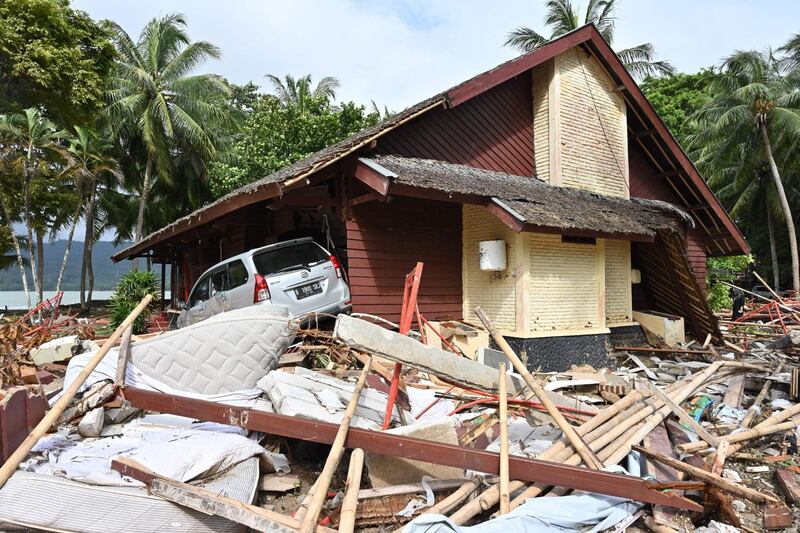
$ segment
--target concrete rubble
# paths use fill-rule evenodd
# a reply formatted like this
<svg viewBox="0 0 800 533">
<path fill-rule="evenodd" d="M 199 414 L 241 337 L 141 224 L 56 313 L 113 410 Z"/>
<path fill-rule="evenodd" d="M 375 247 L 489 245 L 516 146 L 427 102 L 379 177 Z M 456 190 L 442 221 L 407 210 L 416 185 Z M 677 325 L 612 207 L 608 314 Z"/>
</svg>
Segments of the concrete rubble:
<svg viewBox="0 0 800 533">
<path fill-rule="evenodd" d="M 213 348 L 195 364 L 180 348 L 215 343 L 203 324 L 133 345 L 141 369 L 159 367 L 146 346 L 170 346 L 169 360 L 182 367 L 167 382 L 136 368 L 135 383 L 117 383 L 118 348 L 94 371 L 0 489 L 0 522 L 35 530 L 128 531 L 133 516 L 141 516 L 141 530 L 168 523 L 177 531 L 228 531 L 243 525 L 259 530 L 297 531 L 310 512 L 324 532 L 352 518 L 355 530 L 456 531 L 474 524 L 482 530 L 592 530 L 733 532 L 762 530 L 796 532 L 800 494 L 800 381 L 800 323 L 779 336 L 721 318 L 723 338 L 617 345 L 612 353 L 618 364 L 604 369 L 583 365 L 545 373 L 518 366 L 489 327 L 446 320 L 431 322 L 405 336 L 365 317 L 341 316 L 331 330 L 292 326 L 288 335 L 260 336 L 270 362 L 239 361 L 236 348 Z M 28 369 L 3 369 L 23 384 L 0 391 L 0 437 L 6 459 L 46 413 L 27 404 L 47 395 L 52 410 L 67 391 L 37 382 L 24 384 L 23 376 L 75 379 L 105 343 L 99 338 L 92 352 L 79 354 L 91 337 L 74 330 L 15 355 L 14 363 Z M 311 486 L 319 485 L 324 495 L 317 508 Z M 207 324 L 222 332 L 225 313 Z M 587 457 L 612 473 L 587 468 Z M 114 518 L 99 521 L 88 507 Z M 222 360 L 237 378 L 222 375 Z M 207 383 L 243 384 L 210 389 Z M 504 493 L 510 513 L 499 509 Z M 248 310 L 248 320 L 258 323 L 258 315 Z M 258 378 L 240 369 L 255 368 Z"/>
</svg>

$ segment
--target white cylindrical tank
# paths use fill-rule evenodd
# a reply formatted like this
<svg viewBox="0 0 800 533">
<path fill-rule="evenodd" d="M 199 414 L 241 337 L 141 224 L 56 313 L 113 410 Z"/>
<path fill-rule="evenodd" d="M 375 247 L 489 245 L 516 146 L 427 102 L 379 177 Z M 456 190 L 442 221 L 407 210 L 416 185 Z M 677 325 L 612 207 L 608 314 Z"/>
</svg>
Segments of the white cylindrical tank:
<svg viewBox="0 0 800 533">
<path fill-rule="evenodd" d="M 501 271 L 507 269 L 506 244 L 504 240 L 492 240 L 490 241 L 483 241 L 479 242 L 480 269 L 484 271 Z"/>
</svg>

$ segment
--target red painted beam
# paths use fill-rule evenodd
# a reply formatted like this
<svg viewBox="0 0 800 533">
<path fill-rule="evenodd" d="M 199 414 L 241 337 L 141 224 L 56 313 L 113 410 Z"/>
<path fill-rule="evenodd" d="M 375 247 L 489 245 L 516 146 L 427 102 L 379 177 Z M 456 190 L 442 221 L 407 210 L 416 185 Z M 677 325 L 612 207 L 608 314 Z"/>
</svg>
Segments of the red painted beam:
<svg viewBox="0 0 800 533">
<path fill-rule="evenodd" d="M 477 76 L 449 90 L 447 96 L 451 107 L 455 107 L 480 94 L 552 58 L 571 48 L 587 41 L 591 38 L 592 26 L 584 26 L 531 52 L 506 62 L 491 70 Z"/>
<path fill-rule="evenodd" d="M 125 398 L 139 408 L 232 425 L 285 437 L 327 444 L 333 443 L 339 425 L 308 420 L 223 404 L 125 387 L 123 391 Z M 701 511 L 701 506 L 686 499 L 648 488 L 644 479 L 512 456 L 509 461 L 511 479 L 543 483 L 690 510 Z M 499 473 L 499 454 L 470 448 L 350 427 L 345 444 L 348 448 L 362 448 L 365 452 L 397 457 L 489 473 Z"/>
<path fill-rule="evenodd" d="M 384 197 L 388 195 L 390 183 L 390 178 L 397 176 L 384 168 L 383 172 L 380 166 L 374 163 L 370 164 L 359 159 L 356 163 L 353 170 L 353 176 L 374 191 Z"/>
</svg>

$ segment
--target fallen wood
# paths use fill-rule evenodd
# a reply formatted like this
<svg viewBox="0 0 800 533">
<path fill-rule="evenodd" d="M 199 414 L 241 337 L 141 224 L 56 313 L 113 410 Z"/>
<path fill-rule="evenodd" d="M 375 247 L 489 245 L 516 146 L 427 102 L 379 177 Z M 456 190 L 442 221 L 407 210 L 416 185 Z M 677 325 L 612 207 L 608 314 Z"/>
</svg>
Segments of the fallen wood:
<svg viewBox="0 0 800 533">
<path fill-rule="evenodd" d="M 730 441 L 723 441 L 719 443 L 719 444 L 715 453 L 711 469 L 711 473 L 715 475 L 721 475 L 722 473 L 723 467 L 729 451 L 730 445 Z"/>
<path fill-rule="evenodd" d="M 672 467 L 689 475 L 694 478 L 705 482 L 725 491 L 757 503 L 763 503 L 774 504 L 781 503 L 776 498 L 751 489 L 711 473 L 707 471 L 687 464 L 679 460 L 659 454 L 655 453 L 640 446 L 633 446 L 633 449 L 657 461 Z"/>
<path fill-rule="evenodd" d="M 118 387 L 125 387 L 125 376 L 128 362 L 130 357 L 132 338 L 132 326 L 130 326 L 124 331 L 118 353 L 118 359 L 115 380 L 114 384 Z"/>
<path fill-rule="evenodd" d="M 499 362 L 499 404 L 500 444 L 500 514 L 505 514 L 510 512 L 509 471 L 508 468 L 509 452 L 508 431 L 508 416 L 507 401 L 506 378 L 506 366 L 504 362 Z"/>
<path fill-rule="evenodd" d="M 358 502 L 358 495 L 360 486 L 364 456 L 363 449 L 357 448 L 351 454 L 344 496 L 342 501 L 338 531 L 344 533 L 352 533 L 354 529 Z"/>
<path fill-rule="evenodd" d="M 613 346 L 613 349 L 617 351 L 640 352 L 665 353 L 694 354 L 710 354 L 711 350 L 693 350 L 674 348 L 659 348 L 647 347 L 625 346 Z"/>
<path fill-rule="evenodd" d="M 327 497 L 327 492 L 336 469 L 345 449 L 345 443 L 351 420 L 355 412 L 361 392 L 365 384 L 370 370 L 372 359 L 364 366 L 351 398 L 338 429 L 324 467 L 313 488 L 313 494 L 307 506 L 300 529 L 300 533 L 309 533 L 314 531 L 320 513 Z"/>
<path fill-rule="evenodd" d="M 766 397 L 772 385 L 772 380 L 767 379 L 745 415 L 740 424 L 742 428 L 748 428 L 751 424 L 756 415 L 760 410 L 760 404 Z M 782 370 L 786 361 L 781 361 L 772 376 L 777 376 Z"/>
<path fill-rule="evenodd" d="M 413 483 L 379 488 L 361 489 L 358 494 L 358 501 L 398 495 L 413 494 L 424 494 L 426 490 L 422 483 Z M 427 484 L 431 490 L 435 492 L 459 488 L 468 480 L 465 479 L 453 479 L 449 480 L 430 480 Z M 497 476 L 488 476 L 487 483 L 494 483 L 498 481 Z"/>
<path fill-rule="evenodd" d="M 147 294 L 119 326 L 115 330 L 109 338 L 108 342 L 97 352 L 57 401 L 21 444 L 0 468 L 0 487 L 2 487 L 11 476 L 30 451 L 66 409 L 80 388 L 111 348 L 114 342 L 120 338 L 125 330 L 130 326 L 138 316 L 149 304 L 153 296 Z"/>
<path fill-rule="evenodd" d="M 127 387 L 124 391 L 125 398 L 138 408 L 179 415 L 205 421 L 212 421 L 286 437 L 328 444 L 333 443 L 338 430 L 338 425 L 274 414 L 258 410 Z M 695 503 L 685 499 L 647 489 L 642 479 L 586 469 L 539 460 L 509 456 L 509 471 L 511 479 L 534 482 L 538 481 L 579 490 L 622 497 L 644 502 L 668 505 L 698 511 L 702 508 Z M 354 428 L 349 429 L 345 443 L 348 448 L 363 448 L 365 452 L 412 459 L 495 474 L 499 472 L 499 454 L 460 446 Z"/>
<path fill-rule="evenodd" d="M 474 311 L 487 330 L 528 386 L 534 393 L 569 441 L 573 448 L 583 461 L 586 466 L 593 469 L 602 469 L 602 463 L 576 432 L 574 427 L 570 425 L 539 383 L 538 384 L 514 351 L 495 327 L 480 307 Z"/>
<path fill-rule="evenodd" d="M 629 359 L 633 361 L 636 365 L 638 367 L 646 374 L 648 378 L 654 381 L 658 379 L 657 375 L 650 369 L 645 365 L 643 363 L 638 357 L 633 354 L 628 354 Z"/>
<path fill-rule="evenodd" d="M 790 430 L 800 426 L 800 420 L 785 422 L 765 427 L 758 427 L 737 433 L 728 434 L 719 438 L 720 441 L 725 441 L 729 443 L 738 443 L 767 435 Z M 676 452 L 683 455 L 697 452 L 707 448 L 709 445 L 701 441 L 697 441 L 699 442 L 683 444 L 676 446 Z"/>
<path fill-rule="evenodd" d="M 661 401 L 665 403 L 676 416 L 702 439 L 711 446 L 717 446 L 719 440 L 704 428 L 700 424 L 675 402 L 664 392 L 655 385 L 651 384 L 650 389 Z"/>
<path fill-rule="evenodd" d="M 728 383 L 728 388 L 722 402 L 726 406 L 736 409 L 740 407 L 744 389 L 745 379 L 744 375 L 733 377 Z"/>
<path fill-rule="evenodd" d="M 111 469 L 146 484 L 151 494 L 209 515 L 216 515 L 260 531 L 294 532 L 300 525 L 299 521 L 287 516 L 211 492 L 205 489 L 158 475 L 135 461 L 125 458 L 112 459 Z M 318 526 L 317 533 L 329 533 L 334 530 Z"/>
<path fill-rule="evenodd" d="M 786 495 L 789 501 L 793 503 L 800 503 L 800 483 L 798 483 L 797 475 L 793 472 L 786 469 L 777 469 L 775 472 L 777 481 L 782 490 Z"/>
</svg>

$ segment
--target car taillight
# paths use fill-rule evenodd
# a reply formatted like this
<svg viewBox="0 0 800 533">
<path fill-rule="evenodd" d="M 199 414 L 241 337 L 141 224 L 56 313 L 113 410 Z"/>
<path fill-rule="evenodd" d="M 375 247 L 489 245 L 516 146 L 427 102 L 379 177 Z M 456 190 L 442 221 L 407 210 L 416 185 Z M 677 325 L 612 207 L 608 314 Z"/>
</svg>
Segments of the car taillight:
<svg viewBox="0 0 800 533">
<path fill-rule="evenodd" d="M 255 274 L 255 283 L 253 304 L 257 303 L 268 300 L 271 298 L 269 290 L 265 277 L 260 274 Z"/>
<path fill-rule="evenodd" d="M 333 255 L 331 255 L 329 259 L 335 270 L 338 279 L 342 277 L 342 273 L 341 266 L 337 258 Z"/>
</svg>

